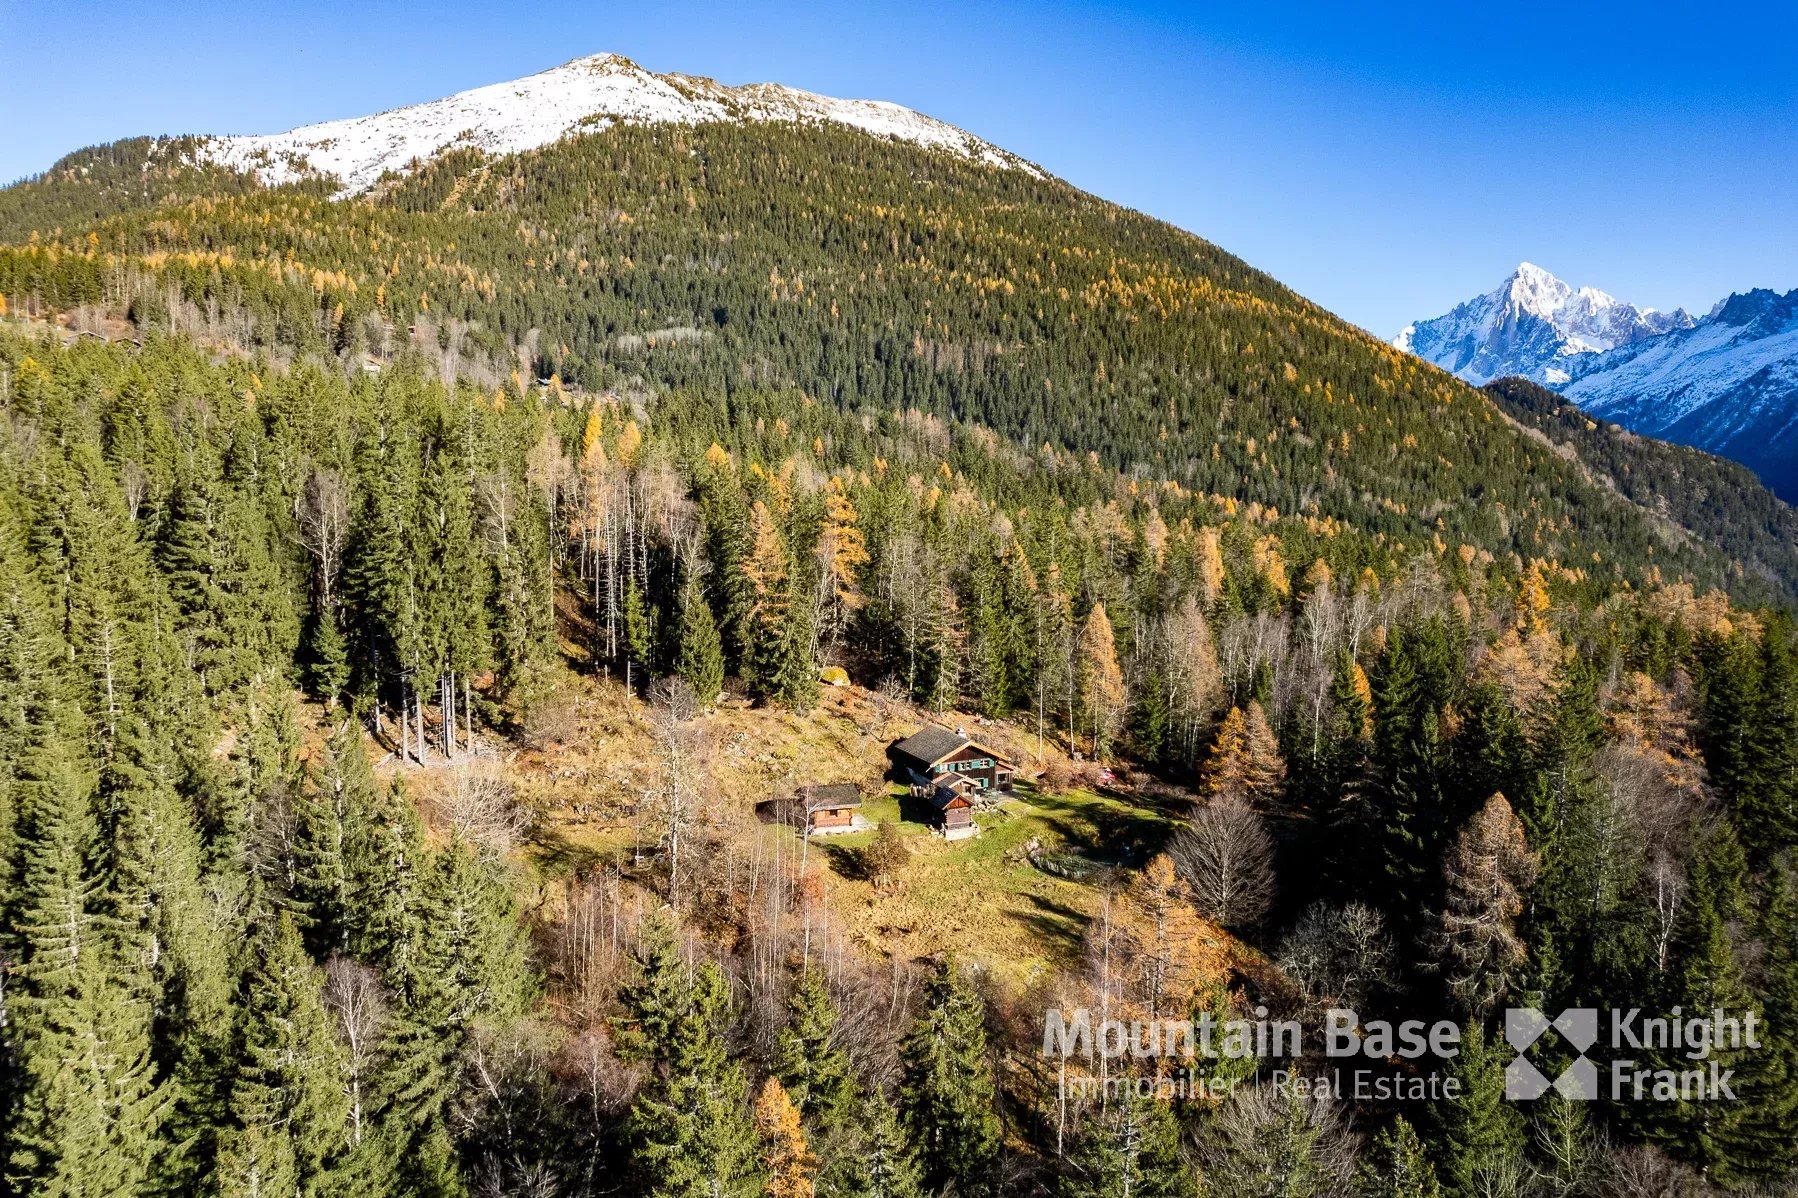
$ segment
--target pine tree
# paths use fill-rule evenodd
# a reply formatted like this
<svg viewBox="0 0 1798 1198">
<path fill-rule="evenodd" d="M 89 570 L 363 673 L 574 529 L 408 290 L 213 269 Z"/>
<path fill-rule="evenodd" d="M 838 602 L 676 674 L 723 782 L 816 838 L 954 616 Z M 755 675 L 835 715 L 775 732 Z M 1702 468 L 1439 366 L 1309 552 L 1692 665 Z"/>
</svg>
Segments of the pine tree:
<svg viewBox="0 0 1798 1198">
<path fill-rule="evenodd" d="M 953 960 L 945 958 L 925 986 L 922 1009 L 902 1045 L 901 1103 L 904 1120 L 921 1154 L 929 1188 L 954 1185 L 959 1193 L 972 1196 L 989 1193 L 997 1164 L 1001 1133 L 995 1083 L 987 1056 L 984 1002 L 965 980 Z"/>
</svg>

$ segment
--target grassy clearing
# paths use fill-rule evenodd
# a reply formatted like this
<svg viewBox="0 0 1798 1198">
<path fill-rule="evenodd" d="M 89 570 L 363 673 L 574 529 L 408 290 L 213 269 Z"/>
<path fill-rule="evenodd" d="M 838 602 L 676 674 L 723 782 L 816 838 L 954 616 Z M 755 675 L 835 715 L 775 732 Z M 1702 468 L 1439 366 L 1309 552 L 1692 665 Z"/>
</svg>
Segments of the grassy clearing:
<svg viewBox="0 0 1798 1198">
<path fill-rule="evenodd" d="M 853 686 L 826 688 L 816 708 L 803 715 L 727 701 L 695 721 L 705 758 L 706 800 L 720 816 L 746 822 L 756 804 L 807 783 L 855 782 L 871 793 L 862 810 L 871 824 L 894 823 L 913 854 L 896 882 L 880 892 L 861 875 L 855 852 L 873 839 L 874 832 L 815 839 L 809 850 L 829 902 L 867 953 L 916 958 L 950 950 L 985 963 L 1010 983 L 1026 984 L 1041 971 L 1077 958 L 1087 922 L 1098 908 L 1105 886 L 1118 884 L 1165 840 L 1179 800 L 1156 803 L 1121 791 L 1044 793 L 1025 781 L 1002 807 L 979 813 L 980 836 L 950 844 L 932 833 L 926 808 L 886 782 L 888 744 L 916 730 L 928 717 L 904 705 L 883 705 L 866 690 Z M 538 814 L 537 834 L 528 852 L 541 877 L 552 880 L 615 861 L 629 867 L 639 845 L 652 852 L 657 831 L 647 823 L 645 799 L 657 783 L 660 768 L 647 708 L 617 684 L 589 678 L 572 679 L 566 729 L 551 742 L 516 754 L 507 766 L 521 798 Z M 1035 737 L 1023 729 L 951 713 L 943 722 L 964 725 L 1019 763 L 1026 778 L 1062 757 L 1052 744 L 1039 756 Z M 1083 880 L 1053 875 L 1030 863 L 1033 853 L 1071 864 Z M 798 837 L 784 828 L 763 827 L 758 835 Z"/>
<path fill-rule="evenodd" d="M 1031 863 L 1031 851 L 1073 855 L 1096 864 L 1128 868 L 1141 863 L 1168 834 L 1172 813 L 1123 796 L 1079 790 L 1051 795 L 1021 783 L 1015 796 L 996 810 L 979 814 L 980 836 L 949 843 L 934 835 L 912 802 L 892 792 L 864 806 L 864 814 L 872 823 L 895 822 L 913 855 L 895 883 L 880 891 L 861 877 L 854 853 L 874 838 L 873 831 L 816 842 L 831 865 L 829 896 L 862 944 L 871 950 L 914 958 L 951 950 L 986 964 L 1007 981 L 1023 986 L 1047 969 L 1066 965 L 1078 956 L 1087 922 L 1098 908 L 1106 881 L 1076 881 L 1050 875 Z"/>
</svg>

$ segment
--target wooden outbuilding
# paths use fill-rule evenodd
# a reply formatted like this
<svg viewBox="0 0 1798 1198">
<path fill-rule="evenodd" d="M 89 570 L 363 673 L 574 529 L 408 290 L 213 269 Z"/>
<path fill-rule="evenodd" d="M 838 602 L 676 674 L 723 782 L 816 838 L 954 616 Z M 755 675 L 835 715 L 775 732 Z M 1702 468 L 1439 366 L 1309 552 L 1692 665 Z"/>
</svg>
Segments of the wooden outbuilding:
<svg viewBox="0 0 1798 1198">
<path fill-rule="evenodd" d="M 978 827 L 974 819 L 974 799 L 967 784 L 946 780 L 933 786 L 927 798 L 933 812 L 938 833 L 948 840 L 962 839 L 977 835 Z"/>
<path fill-rule="evenodd" d="M 829 835 L 849 833 L 864 830 L 871 825 L 859 812 L 863 801 L 859 787 L 852 783 L 833 784 L 801 787 L 797 795 L 803 807 L 806 832 L 811 835 Z"/>
</svg>

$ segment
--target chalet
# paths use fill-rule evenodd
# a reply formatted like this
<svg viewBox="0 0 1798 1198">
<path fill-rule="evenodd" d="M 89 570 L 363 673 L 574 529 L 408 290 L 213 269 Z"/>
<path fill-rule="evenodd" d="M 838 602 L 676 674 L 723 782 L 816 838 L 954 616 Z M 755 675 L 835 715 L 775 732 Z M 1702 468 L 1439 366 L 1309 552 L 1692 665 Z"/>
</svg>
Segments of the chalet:
<svg viewBox="0 0 1798 1198">
<path fill-rule="evenodd" d="M 938 781 L 951 778 L 962 780 L 974 791 L 1008 791 L 1016 771 L 1013 763 L 989 747 L 971 739 L 961 730 L 952 730 L 939 725 L 931 725 L 894 744 L 889 751 L 898 778 L 912 787 L 914 795 L 925 798 Z"/>
<path fill-rule="evenodd" d="M 809 835 L 832 835 L 866 830 L 870 825 L 860 813 L 862 798 L 859 788 L 854 783 L 803 786 L 798 794 L 804 813 L 804 828 Z"/>
</svg>

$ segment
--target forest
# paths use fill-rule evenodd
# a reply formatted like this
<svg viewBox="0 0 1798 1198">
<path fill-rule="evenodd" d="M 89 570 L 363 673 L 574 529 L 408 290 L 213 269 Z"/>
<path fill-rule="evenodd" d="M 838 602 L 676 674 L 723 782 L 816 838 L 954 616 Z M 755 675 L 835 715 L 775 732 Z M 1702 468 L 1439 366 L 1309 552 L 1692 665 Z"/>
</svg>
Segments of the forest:
<svg viewBox="0 0 1798 1198">
<path fill-rule="evenodd" d="M 1206 244 L 1066 189 L 828 130 L 616 129 L 509 161 L 447 156 L 361 202 L 141 166 L 154 145 L 100 152 L 99 184 L 53 174 L 0 201 L 0 665 L 0 1188 L 5 1194 L 867 1196 L 1788 1194 L 1798 1162 L 1798 647 L 1786 545 L 1756 525 L 1753 481 L 1719 470 L 1707 504 L 1586 445 L 1579 417 L 1472 390 L 1387 351 Z M 1028 759 L 1028 796 L 1069 805 L 1101 792 L 1156 808 L 1138 855 L 1107 862 L 1070 934 L 1024 972 L 997 969 L 979 938 L 924 957 L 883 951 L 859 933 L 838 876 L 854 872 L 872 904 L 906 887 L 934 850 L 889 828 L 833 854 L 760 820 L 713 728 L 727 712 L 771 745 L 847 695 L 908 728 L 931 718 L 978 728 Z M 1124 1019 L 1275 1019 L 1452 1020 L 1466 1030 L 1457 1055 L 1398 1064 L 1413 1081 L 1453 1081 L 1453 1098 L 1420 1104 L 1278 1089 L 1263 1062 L 1204 1058 L 1224 1097 L 1080 1089 L 1042 1049 L 1045 1011 L 1082 1008 Z M 1719 1047 L 1733 1101 L 1506 1100 L 1506 1009 L 1727 1012 L 1764 1030 L 1758 1047 Z M 646 781 L 580 800 L 630 823 L 631 839 L 575 853 L 529 779 L 587 748 L 577 696 Z M 1152 1082 L 1173 1062 L 1131 1059 L 1093 1067 Z M 1644 1068 L 1690 1070 L 1683 1047 L 1636 1050 Z M 1004 866 L 1010 878 L 1080 864 L 1042 854 Z"/>
</svg>

